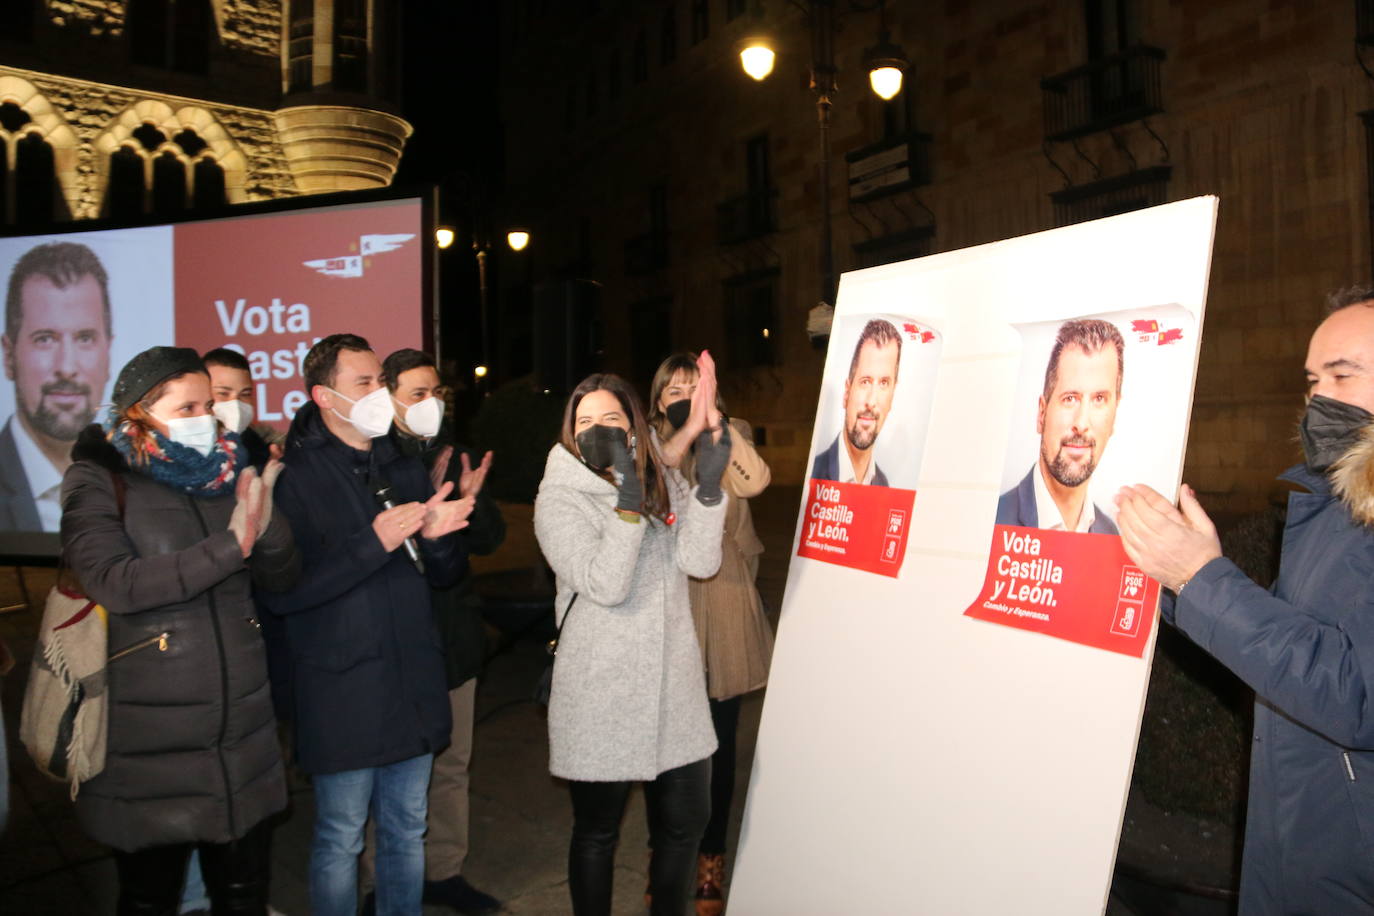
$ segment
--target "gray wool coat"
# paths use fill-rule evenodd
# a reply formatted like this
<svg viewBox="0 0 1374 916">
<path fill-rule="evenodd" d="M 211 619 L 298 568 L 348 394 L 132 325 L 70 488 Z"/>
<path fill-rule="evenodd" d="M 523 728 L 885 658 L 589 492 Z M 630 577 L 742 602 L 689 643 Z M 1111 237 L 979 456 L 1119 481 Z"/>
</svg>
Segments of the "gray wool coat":
<svg viewBox="0 0 1374 916">
<path fill-rule="evenodd" d="M 534 509 L 535 532 L 542 551 L 557 577 L 556 613 L 561 622 L 575 593 L 578 597 L 559 639 L 548 716 L 551 773 L 561 778 L 588 781 L 653 780 L 662 772 L 709 757 L 716 749 L 701 658 L 688 598 L 688 576 L 708 577 L 718 569 L 728 497 L 715 507 L 702 506 L 693 495 L 673 505 L 677 520 L 671 526 L 645 517 L 638 525 L 621 520 L 614 511 L 618 490 L 558 444 L 550 452 Z"/>
</svg>

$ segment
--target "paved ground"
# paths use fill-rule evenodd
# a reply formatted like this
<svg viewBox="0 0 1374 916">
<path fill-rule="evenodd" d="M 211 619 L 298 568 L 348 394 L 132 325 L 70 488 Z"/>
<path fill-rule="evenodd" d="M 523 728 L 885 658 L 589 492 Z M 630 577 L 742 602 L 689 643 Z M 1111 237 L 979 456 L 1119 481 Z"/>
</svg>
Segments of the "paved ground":
<svg viewBox="0 0 1374 916">
<path fill-rule="evenodd" d="M 548 775 L 546 734 L 542 711 L 527 699 L 544 661 L 542 626 L 536 625 L 517 636 L 511 630 L 534 618 L 514 610 L 507 615 L 508 632 L 497 640 L 479 691 L 472 788 L 472 852 L 464 872 L 473 883 L 503 899 L 512 914 L 567 914 L 565 859 L 571 819 L 565 787 Z M 16 655 L 16 671 L 3 680 L 2 694 L 12 773 L 10 827 L 0 839 L 0 914 L 106 915 L 114 912 L 116 884 L 109 851 L 85 838 L 75 821 L 65 787 L 46 780 L 33 769 L 14 737 L 38 612 L 22 611 L 0 615 L 0 634 Z M 305 880 L 312 809 L 311 790 L 303 781 L 292 790 L 292 809 L 274 835 L 273 906 L 291 916 L 309 913 Z M 766 547 L 759 586 L 775 616 L 781 600 L 799 489 L 774 487 L 754 502 L 758 527 Z M 644 915 L 647 851 L 642 796 L 635 792 L 625 819 L 616 875 L 615 914 Z M 478 564 L 493 589 L 507 592 L 536 586 L 523 571 L 539 567 L 538 552 L 529 533 L 529 506 L 506 506 L 510 539 L 498 554 Z M 1113 915 L 1178 913 L 1220 916 L 1230 911 L 1226 905 L 1168 894 L 1147 883 L 1122 875 L 1107 911 Z M 1206 843 L 1207 826 L 1152 811 L 1133 802 L 1126 816 L 1131 842 L 1144 849 L 1189 842 Z M 731 850 L 737 836 L 762 701 L 758 693 L 745 701 L 741 718 L 737 795 L 731 833 Z M 19 600 L 16 572 L 0 566 L 0 606 Z M 24 572 L 30 592 L 41 600 L 52 578 L 48 571 L 30 569 Z M 439 908 L 426 908 L 427 915 L 452 912 Z"/>
</svg>

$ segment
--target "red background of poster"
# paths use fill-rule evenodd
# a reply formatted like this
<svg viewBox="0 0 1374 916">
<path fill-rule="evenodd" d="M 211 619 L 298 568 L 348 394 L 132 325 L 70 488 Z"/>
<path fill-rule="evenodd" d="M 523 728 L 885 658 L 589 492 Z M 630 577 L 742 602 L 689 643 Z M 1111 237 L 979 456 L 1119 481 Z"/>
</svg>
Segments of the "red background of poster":
<svg viewBox="0 0 1374 916">
<path fill-rule="evenodd" d="M 841 483 L 834 481 L 811 479 L 808 483 L 805 513 L 802 520 L 797 555 L 892 577 L 898 577 L 904 556 L 916 491 L 889 487 Z M 821 517 L 824 510 L 836 508 L 853 512 L 852 522 Z"/>
<path fill-rule="evenodd" d="M 1127 557 L 1118 535 L 1069 532 L 996 524 L 984 586 L 975 602 L 965 612 L 965 616 L 1027 630 L 1139 658 L 1143 655 L 1156 614 L 1159 584 L 1142 573 Z M 1025 564 L 1046 561 L 1062 568 L 1062 581 L 1038 583 L 1035 576 L 1013 576 L 1009 564 Z M 1052 597 L 1033 591 L 1037 587 L 1052 589 Z"/>
<path fill-rule="evenodd" d="M 240 344 L 254 365 L 257 418 L 284 429 L 293 411 L 284 409 L 288 394 L 295 403 L 304 402 L 299 360 L 318 338 L 345 331 L 366 337 L 380 358 L 401 347 L 423 347 L 424 307 L 422 259 L 427 251 L 420 200 L 403 200 L 398 202 L 176 225 L 174 239 L 176 343 L 203 351 L 230 343 Z M 390 250 L 362 256 L 362 276 L 328 276 L 303 262 L 360 255 L 360 238 L 365 235 L 407 235 L 413 235 Z M 287 330 L 288 308 L 300 302 L 309 308 L 309 331 Z M 232 320 L 239 300 L 245 301 L 237 328 L 227 332 L 215 302 L 222 299 L 226 317 Z M 281 303 L 276 323 L 268 312 L 276 299 Z M 269 362 L 251 358 L 259 350 L 271 354 Z"/>
</svg>

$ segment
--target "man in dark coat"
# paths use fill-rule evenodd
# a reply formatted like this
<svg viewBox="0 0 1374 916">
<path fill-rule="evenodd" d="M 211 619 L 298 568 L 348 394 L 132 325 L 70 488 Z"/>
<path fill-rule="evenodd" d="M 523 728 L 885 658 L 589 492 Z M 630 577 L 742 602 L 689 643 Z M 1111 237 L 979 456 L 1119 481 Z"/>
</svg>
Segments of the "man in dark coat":
<svg viewBox="0 0 1374 916">
<path fill-rule="evenodd" d="M 468 792 L 477 677 L 485 660 L 486 631 L 479 612 L 481 603 L 472 586 L 471 576 L 465 576 L 456 586 L 432 590 L 434 613 L 444 650 L 452 725 L 450 747 L 435 756 L 428 800 L 429 814 L 425 845 L 425 903 L 448 906 L 463 914 L 497 913 L 501 905 L 497 899 L 472 886 L 461 873 L 468 850 L 469 803 Z M 441 383 L 433 357 L 416 349 L 403 349 L 389 355 L 382 364 L 387 384 L 398 413 L 391 437 L 401 452 L 422 459 L 436 487 L 450 480 L 460 496 L 476 498 L 469 524 L 458 534 L 470 554 L 485 555 L 495 550 L 505 537 L 505 524 L 497 504 L 482 488 L 492 457 L 490 451 L 482 458 L 456 444 L 445 421 Z M 371 848 L 364 858 L 364 885 L 370 884 Z"/>
<path fill-rule="evenodd" d="M 1374 287 L 1333 296 L 1333 311 L 1312 336 L 1306 361 L 1309 401 L 1300 429 L 1305 461 L 1282 476 L 1301 490 L 1290 494 L 1279 576 L 1270 592 L 1256 585 L 1222 554 L 1215 529 L 1188 486 L 1183 488 L 1178 509 L 1146 486 L 1125 487 L 1117 497 L 1122 542 L 1136 564 L 1175 593 L 1162 603 L 1164 616 L 1254 688 L 1256 700 L 1240 909 L 1242 914 L 1349 913 L 1374 911 L 1374 660 L 1374 387 Z"/>
<path fill-rule="evenodd" d="M 379 912 L 419 912 L 422 889 L 426 796 L 432 756 L 448 743 L 450 725 L 443 657 L 430 607 L 430 588 L 451 586 L 466 570 L 466 552 L 454 532 L 465 525 L 473 500 L 448 500 L 449 486 L 435 493 L 421 461 L 401 454 L 387 435 L 393 415 L 379 360 L 362 337 L 338 333 L 319 341 L 305 358 L 303 369 L 310 400 L 293 419 L 275 502 L 291 523 L 304 562 L 300 584 L 285 594 L 264 596 L 268 608 L 284 617 L 291 660 L 296 752 L 300 767 L 313 776 L 317 812 L 310 870 L 312 912 L 320 916 L 353 916 L 356 909 L 356 870 L 370 805 L 378 822 L 377 901 Z"/>
</svg>

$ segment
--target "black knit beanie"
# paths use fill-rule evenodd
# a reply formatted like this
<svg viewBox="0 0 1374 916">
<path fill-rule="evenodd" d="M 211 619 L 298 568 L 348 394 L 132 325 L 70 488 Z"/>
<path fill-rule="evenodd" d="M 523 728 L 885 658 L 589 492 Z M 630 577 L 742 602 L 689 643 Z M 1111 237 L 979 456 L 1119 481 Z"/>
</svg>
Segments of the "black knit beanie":
<svg viewBox="0 0 1374 916">
<path fill-rule="evenodd" d="M 117 414 L 122 414 L 142 399 L 144 395 L 159 383 L 170 377 L 188 372 L 206 373 L 206 368 L 198 353 L 192 348 L 157 346 L 141 352 L 128 362 L 119 373 L 113 389 L 112 401 L 114 410 Z"/>
</svg>

